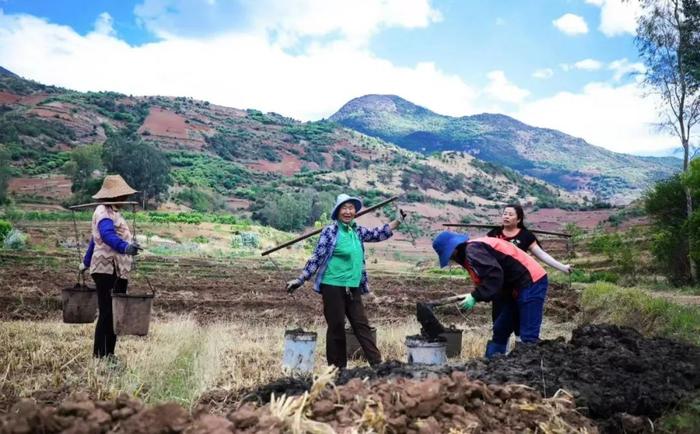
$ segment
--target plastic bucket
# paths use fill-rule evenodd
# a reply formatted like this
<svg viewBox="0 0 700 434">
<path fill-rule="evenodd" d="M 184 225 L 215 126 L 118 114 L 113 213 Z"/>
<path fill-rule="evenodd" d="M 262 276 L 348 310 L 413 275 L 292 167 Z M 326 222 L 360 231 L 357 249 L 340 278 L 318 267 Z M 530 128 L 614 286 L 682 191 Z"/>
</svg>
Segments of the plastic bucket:
<svg viewBox="0 0 700 434">
<path fill-rule="evenodd" d="M 113 328 L 116 335 L 129 335 L 144 336 L 148 334 L 152 305 L 154 294 L 143 294 L 135 295 L 124 293 L 112 293 Z"/>
<path fill-rule="evenodd" d="M 359 342 L 352 329 L 353 328 L 345 328 L 346 344 L 346 353 L 348 359 L 364 359 L 364 353 Z M 370 327 L 370 331 L 372 339 L 376 346 L 377 338 L 377 331 L 376 327 Z"/>
<path fill-rule="evenodd" d="M 76 324 L 91 323 L 95 321 L 98 303 L 96 289 L 77 284 L 71 288 L 66 288 L 62 290 L 62 299 L 63 321 L 65 323 Z"/>
<path fill-rule="evenodd" d="M 284 348 L 282 366 L 284 370 L 302 373 L 309 373 L 313 371 L 314 363 L 314 354 L 318 335 L 314 332 L 306 332 L 302 330 L 286 330 L 284 337 Z"/>
<path fill-rule="evenodd" d="M 434 339 L 427 339 L 421 336 L 407 336 L 405 343 L 407 350 L 409 364 L 442 365 L 447 362 L 446 350 L 447 344 L 445 338 L 441 337 Z"/>
<path fill-rule="evenodd" d="M 460 357 L 462 348 L 462 337 L 463 331 L 454 327 L 450 327 L 443 333 L 439 336 L 446 338 L 446 356 L 449 358 Z"/>
</svg>

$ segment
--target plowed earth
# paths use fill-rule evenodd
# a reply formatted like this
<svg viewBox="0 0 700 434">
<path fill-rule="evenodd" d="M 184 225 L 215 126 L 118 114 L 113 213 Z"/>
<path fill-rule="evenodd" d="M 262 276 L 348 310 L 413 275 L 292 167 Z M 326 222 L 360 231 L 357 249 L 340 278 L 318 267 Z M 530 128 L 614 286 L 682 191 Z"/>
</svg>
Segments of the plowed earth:
<svg viewBox="0 0 700 434">
<path fill-rule="evenodd" d="M 149 291 L 149 284 L 156 292 L 154 307 L 156 316 L 163 317 L 169 314 L 188 313 L 201 321 L 250 319 L 298 324 L 303 326 L 323 322 L 320 297 L 312 291 L 310 282 L 290 297 L 284 289 L 284 283 L 297 275 L 297 270 L 277 269 L 269 263 L 240 260 L 233 263 L 193 259 L 150 258 L 139 263 L 139 269 L 149 270 L 141 275 L 138 271 L 130 280 L 129 290 L 136 293 Z M 71 271 L 77 260 L 76 256 L 54 254 L 44 257 L 36 253 L 1 253 L 0 266 L 4 277 L 0 281 L 0 320 L 22 320 L 59 319 L 61 314 L 61 289 L 74 286 L 78 273 Z M 416 300 L 429 300 L 466 292 L 470 286 L 464 278 L 436 278 L 372 273 L 370 277 L 370 285 L 378 298 L 375 302 L 365 299 L 369 318 L 390 322 L 415 316 Z M 577 294 L 563 286 L 551 285 L 544 314 L 550 319 L 561 322 L 571 321 L 577 311 Z M 465 318 L 454 305 L 436 311 L 445 326 L 458 321 L 464 324 Z M 479 325 L 490 318 L 489 305 L 477 307 L 474 314 L 466 317 L 466 325 Z M 88 276 L 88 285 L 93 284 Z"/>
<path fill-rule="evenodd" d="M 546 397 L 561 396 L 560 389 L 571 393 L 580 412 L 596 421 L 598 427 L 604 432 L 651 432 L 652 421 L 673 408 L 684 399 L 700 391 L 700 347 L 680 343 L 666 339 L 646 338 L 632 329 L 606 325 L 580 327 L 574 331 L 570 343 L 563 340 L 544 341 L 537 345 L 519 345 L 507 356 L 490 360 L 473 360 L 464 365 L 455 365 L 436 367 L 423 367 L 396 362 L 388 362 L 374 368 L 357 368 L 341 372 L 335 384 L 351 384 L 359 379 L 375 381 L 403 378 L 419 381 L 423 379 L 453 377 L 456 372 L 464 373 L 470 378 L 493 384 L 516 383 L 526 385 Z M 240 392 L 235 399 L 218 396 L 205 396 L 201 402 L 205 406 L 216 407 L 224 401 L 238 406 L 241 401 L 268 402 L 272 394 L 300 394 L 310 386 L 310 380 L 302 378 L 284 378 L 251 391 Z"/>
</svg>

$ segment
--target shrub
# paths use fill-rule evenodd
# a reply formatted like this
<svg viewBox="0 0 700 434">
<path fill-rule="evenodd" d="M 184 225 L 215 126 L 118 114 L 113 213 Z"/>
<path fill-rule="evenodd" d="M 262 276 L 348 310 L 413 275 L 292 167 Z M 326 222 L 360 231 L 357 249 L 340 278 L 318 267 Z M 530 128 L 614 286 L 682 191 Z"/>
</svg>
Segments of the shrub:
<svg viewBox="0 0 700 434">
<path fill-rule="evenodd" d="M 199 235 L 192 239 L 192 242 L 199 244 L 205 244 L 209 243 L 209 240 L 205 236 Z"/>
<path fill-rule="evenodd" d="M 8 233 L 12 230 L 12 226 L 11 223 L 5 220 L 0 220 L 0 242 L 3 242 Z"/>
<path fill-rule="evenodd" d="M 260 247 L 260 239 L 259 234 L 252 232 L 242 232 L 242 233 L 234 235 L 232 239 L 232 247 L 237 248 L 245 247 L 250 248 L 256 248 Z"/>
<path fill-rule="evenodd" d="M 5 249 L 16 250 L 22 250 L 26 247 L 28 236 L 20 231 L 16 229 L 11 229 L 8 234 L 4 237 L 3 245 Z"/>
</svg>

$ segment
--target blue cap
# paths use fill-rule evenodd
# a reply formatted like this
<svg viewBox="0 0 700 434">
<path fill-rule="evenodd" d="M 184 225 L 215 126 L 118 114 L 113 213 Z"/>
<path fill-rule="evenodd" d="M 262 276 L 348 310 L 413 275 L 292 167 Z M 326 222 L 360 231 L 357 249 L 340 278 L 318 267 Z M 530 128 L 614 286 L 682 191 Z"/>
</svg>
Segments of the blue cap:
<svg viewBox="0 0 700 434">
<path fill-rule="evenodd" d="M 434 238 L 432 245 L 439 258 L 440 267 L 443 268 L 447 266 L 457 246 L 468 241 L 469 240 L 469 236 L 465 234 L 461 234 L 447 231 L 443 231 Z"/>
<path fill-rule="evenodd" d="M 353 203 L 356 212 L 359 212 L 362 207 L 362 203 L 360 199 L 355 197 L 352 197 L 344 193 L 337 196 L 336 203 L 332 211 L 331 216 L 331 220 L 337 220 L 340 208 L 344 203 L 349 202 Z"/>
</svg>

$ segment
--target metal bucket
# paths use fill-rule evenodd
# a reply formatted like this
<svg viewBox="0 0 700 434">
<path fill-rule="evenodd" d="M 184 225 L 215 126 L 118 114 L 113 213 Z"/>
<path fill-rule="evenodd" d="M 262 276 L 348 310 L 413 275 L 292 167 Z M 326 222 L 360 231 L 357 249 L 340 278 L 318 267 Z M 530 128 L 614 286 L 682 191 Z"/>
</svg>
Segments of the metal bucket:
<svg viewBox="0 0 700 434">
<path fill-rule="evenodd" d="M 144 336 L 148 334 L 151 314 L 152 302 L 155 294 L 143 294 L 135 295 L 124 293 L 112 293 L 112 301 L 113 323 L 114 331 L 116 335 L 129 335 Z"/>
<path fill-rule="evenodd" d="M 300 328 L 296 330 L 289 330 L 285 331 L 284 349 L 282 365 L 284 370 L 302 373 L 309 373 L 313 371 L 314 363 L 314 354 L 318 335 L 314 332 L 306 332 Z"/>
<path fill-rule="evenodd" d="M 77 284 L 71 288 L 64 288 L 62 292 L 63 323 L 76 324 L 91 323 L 95 321 L 98 303 L 96 289 Z"/>
<path fill-rule="evenodd" d="M 408 358 L 408 364 L 444 365 L 447 361 L 446 350 L 447 344 L 446 340 L 443 336 L 435 339 L 427 339 L 419 335 L 415 335 L 406 337 L 405 344 L 407 348 Z"/>
<path fill-rule="evenodd" d="M 364 353 L 359 342 L 352 329 L 349 327 L 345 329 L 346 345 L 346 353 L 348 359 L 364 359 Z M 370 331 L 372 339 L 376 346 L 377 338 L 377 331 L 376 327 L 370 327 Z"/>
<path fill-rule="evenodd" d="M 462 348 L 462 337 L 463 331 L 452 326 L 439 336 L 446 338 L 446 356 L 449 358 L 460 357 Z"/>
</svg>

